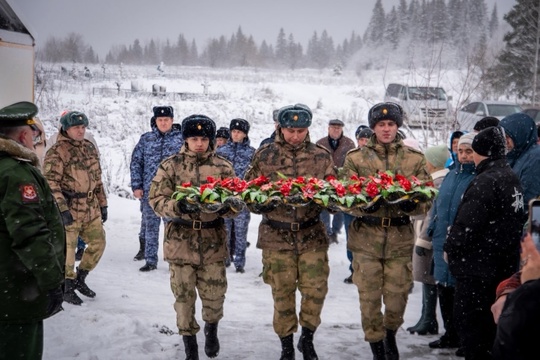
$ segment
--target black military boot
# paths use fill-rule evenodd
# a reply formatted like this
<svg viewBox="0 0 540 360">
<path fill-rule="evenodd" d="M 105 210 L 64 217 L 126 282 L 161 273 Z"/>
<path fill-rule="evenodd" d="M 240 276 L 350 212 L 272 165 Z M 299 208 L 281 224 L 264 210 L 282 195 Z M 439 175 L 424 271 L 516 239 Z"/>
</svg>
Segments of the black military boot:
<svg viewBox="0 0 540 360">
<path fill-rule="evenodd" d="M 421 317 L 416 325 L 415 325 L 406 329 L 412 334 L 416 333 L 419 335 L 425 335 L 429 334 L 434 335 L 438 334 L 438 324 L 436 315 L 437 295 L 437 285 L 423 284 L 423 293 L 422 312 Z"/>
<path fill-rule="evenodd" d="M 65 289 L 64 293 L 63 298 L 64 301 L 74 305 L 81 305 L 83 302 L 74 291 L 76 287 L 76 280 L 74 279 L 65 279 Z"/>
<path fill-rule="evenodd" d="M 137 261 L 144 260 L 145 256 L 145 239 L 141 237 L 139 238 L 140 248 L 137 254 L 135 255 L 134 260 L 135 261 Z"/>
<path fill-rule="evenodd" d="M 385 350 L 386 360 L 399 360 L 399 352 L 397 346 L 395 337 L 396 331 L 388 329 L 386 329 L 386 336 L 383 342 L 384 342 L 384 346 Z"/>
<path fill-rule="evenodd" d="M 93 291 L 86 285 L 85 280 L 88 274 L 88 270 L 84 270 L 77 268 L 77 273 L 76 288 L 79 292 L 87 297 L 94 298 L 97 294 Z"/>
<path fill-rule="evenodd" d="M 185 360 L 199 360 L 198 349 L 197 339 L 195 335 L 187 336 L 183 335 L 183 339 L 185 350 L 186 357 Z"/>
<path fill-rule="evenodd" d="M 280 360 L 295 360 L 295 353 L 293 341 L 293 334 L 290 334 L 290 335 L 280 338 L 282 349 Z"/>
<path fill-rule="evenodd" d="M 318 357 L 315 351 L 313 343 L 313 339 L 314 331 L 311 330 L 305 327 L 302 327 L 302 331 L 297 347 L 298 349 L 303 355 L 304 360 L 318 360 Z"/>
<path fill-rule="evenodd" d="M 381 341 L 370 343 L 370 345 L 373 355 L 373 360 L 386 360 L 385 352 L 385 348 L 382 339 Z"/>
<path fill-rule="evenodd" d="M 219 340 L 217 336 L 218 323 L 213 324 L 207 323 L 205 324 L 204 333 L 206 338 L 205 345 L 205 352 L 208 357 L 211 358 L 218 356 L 220 348 Z"/>
</svg>

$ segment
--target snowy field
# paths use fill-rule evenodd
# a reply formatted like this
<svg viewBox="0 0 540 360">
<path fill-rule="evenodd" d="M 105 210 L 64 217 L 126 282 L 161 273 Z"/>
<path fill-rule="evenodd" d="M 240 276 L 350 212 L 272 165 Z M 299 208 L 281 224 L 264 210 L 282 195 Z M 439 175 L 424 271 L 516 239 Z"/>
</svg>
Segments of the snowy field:
<svg viewBox="0 0 540 360">
<path fill-rule="evenodd" d="M 129 359 L 134 360 L 184 359 L 183 343 L 177 331 L 167 264 L 163 262 L 161 252 L 157 271 L 146 273 L 138 271 L 144 262 L 134 262 L 133 257 L 137 251 L 140 220 L 139 203 L 131 197 L 129 182 L 129 164 L 131 152 L 142 133 L 148 131 L 152 107 L 156 105 L 170 105 L 174 106 L 176 123 L 195 112 L 211 116 L 219 126 L 227 126 L 232 118 L 241 117 L 250 121 L 252 127 L 249 135 L 254 148 L 273 131 L 272 110 L 288 104 L 305 103 L 313 109 L 314 117 L 310 132 L 312 142 L 326 135 L 328 119 L 339 118 L 345 122 L 345 134 L 352 138 L 357 125 L 367 122 L 367 112 L 372 105 L 383 100 L 385 84 L 421 78 L 421 74 L 406 72 L 379 72 L 351 73 L 335 76 L 329 71 L 300 70 L 279 72 L 253 69 L 221 70 L 198 68 L 167 68 L 165 74 L 158 74 L 155 68 L 127 68 L 91 69 L 95 77 L 86 80 L 81 69 L 75 70 L 76 78 L 60 73 L 60 65 L 37 64 L 42 81 L 35 93 L 41 117 L 49 136 L 57 128 L 59 115 L 64 109 L 84 111 L 90 118 L 89 129 L 96 138 L 101 153 L 105 184 L 109 192 L 109 219 L 105 225 L 107 236 L 107 248 L 97 268 L 90 273 L 87 282 L 97 294 L 96 299 L 86 299 L 81 307 L 65 304 L 65 311 L 45 321 L 45 360 L 75 359 L 90 360 Z M 226 297 L 224 317 L 219 326 L 221 349 L 218 359 L 272 360 L 280 357 L 280 343 L 272 328 L 273 306 L 270 287 L 261 280 L 261 251 L 255 248 L 259 216 L 253 214 L 250 226 L 245 274 L 236 274 L 233 267 L 228 269 L 229 286 Z M 343 279 L 349 275 L 345 239 L 342 233 L 339 244 L 330 245 L 330 269 L 329 289 L 322 315 L 322 323 L 315 335 L 315 346 L 320 359 L 372 359 L 369 344 L 364 341 L 360 321 L 358 294 L 355 286 L 343 283 Z M 421 313 L 421 285 L 417 283 L 409 299 L 404 325 L 397 335 L 401 359 L 455 359 L 454 350 L 430 350 L 426 344 L 439 337 L 411 335 L 404 329 L 415 324 Z M 199 96 L 195 99 L 183 100 L 169 95 L 164 97 L 130 94 L 131 87 L 150 92 L 152 84 L 164 85 L 169 93 L 178 92 L 202 94 L 205 83 L 209 93 L 218 96 L 217 100 L 209 100 Z M 452 90 L 460 88 L 458 72 L 445 71 L 444 87 L 450 95 L 459 96 Z M 415 136 L 422 137 L 421 142 L 432 144 L 446 142 L 440 133 L 423 133 L 416 130 Z M 205 359 L 203 333 L 198 333 L 200 358 Z M 202 324 L 198 300 L 197 320 Z M 106 94 L 97 88 L 114 89 Z M 439 318 L 441 333 L 443 321 Z"/>
</svg>

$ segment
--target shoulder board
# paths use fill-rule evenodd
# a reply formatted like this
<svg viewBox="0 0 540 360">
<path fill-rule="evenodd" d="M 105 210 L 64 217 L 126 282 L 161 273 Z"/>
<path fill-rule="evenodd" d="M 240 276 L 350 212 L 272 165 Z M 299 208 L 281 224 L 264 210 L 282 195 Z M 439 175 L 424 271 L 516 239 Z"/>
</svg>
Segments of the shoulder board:
<svg viewBox="0 0 540 360">
<path fill-rule="evenodd" d="M 403 145 L 404 148 L 409 151 L 415 153 L 422 155 L 423 155 L 423 151 L 422 153 L 421 151 L 409 146 L 405 145 Z"/>
<path fill-rule="evenodd" d="M 225 157 L 216 153 L 214 153 L 215 157 L 216 157 L 227 162 L 228 164 L 229 162 L 232 166 L 232 163 Z"/>
<path fill-rule="evenodd" d="M 353 149 L 352 149 L 347 152 L 347 154 L 351 154 L 357 152 L 359 152 L 363 149 L 358 147 L 357 147 Z"/>
</svg>

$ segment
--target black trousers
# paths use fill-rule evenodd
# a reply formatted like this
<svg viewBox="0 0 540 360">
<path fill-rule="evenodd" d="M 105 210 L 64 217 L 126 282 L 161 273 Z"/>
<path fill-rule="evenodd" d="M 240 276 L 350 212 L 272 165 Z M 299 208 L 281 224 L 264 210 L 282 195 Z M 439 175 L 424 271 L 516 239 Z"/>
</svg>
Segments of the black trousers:
<svg viewBox="0 0 540 360">
<path fill-rule="evenodd" d="M 496 327 L 491 310 L 491 306 L 495 300 L 495 292 L 499 281 L 492 279 L 487 279 L 468 277 L 456 277 L 455 295 L 454 304 L 454 313 L 455 325 L 457 330 L 463 347 L 464 347 L 466 360 L 480 360 L 491 359 L 491 351 L 495 337 L 496 331 Z"/>
<path fill-rule="evenodd" d="M 34 322 L 21 324 L 10 324 L 0 323 L 0 360 L 11 360 L 15 359 L 20 360 L 41 360 L 43 352 L 43 321 Z"/>
</svg>

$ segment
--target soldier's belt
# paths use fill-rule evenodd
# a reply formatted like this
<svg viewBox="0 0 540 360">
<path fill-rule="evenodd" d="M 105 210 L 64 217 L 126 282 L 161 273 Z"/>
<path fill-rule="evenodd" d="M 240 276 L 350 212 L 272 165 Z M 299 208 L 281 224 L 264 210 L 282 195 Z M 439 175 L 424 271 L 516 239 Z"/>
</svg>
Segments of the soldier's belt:
<svg viewBox="0 0 540 360">
<path fill-rule="evenodd" d="M 317 224 L 321 220 L 317 217 L 315 217 L 303 222 L 291 222 L 293 223 L 276 221 L 268 219 L 263 219 L 262 223 L 270 226 L 274 228 L 279 229 L 289 230 L 294 232 L 311 227 Z"/>
<path fill-rule="evenodd" d="M 224 220 L 222 218 L 218 218 L 212 221 L 204 222 L 196 220 L 186 220 L 178 218 L 174 218 L 173 217 L 172 222 L 181 226 L 185 228 L 196 230 L 215 228 L 216 228 L 223 225 L 224 224 Z"/>
<path fill-rule="evenodd" d="M 359 221 L 368 225 L 375 226 L 380 226 L 384 227 L 397 226 L 407 225 L 411 223 L 410 216 L 394 217 L 386 217 L 364 216 L 360 216 L 362 217 L 357 217 L 358 221 Z"/>
<path fill-rule="evenodd" d="M 62 190 L 62 193 L 65 197 L 73 199 L 75 198 L 76 199 L 89 198 L 89 199 L 93 198 L 94 194 L 94 192 L 93 191 L 85 192 L 72 192 L 70 191 Z"/>
</svg>

